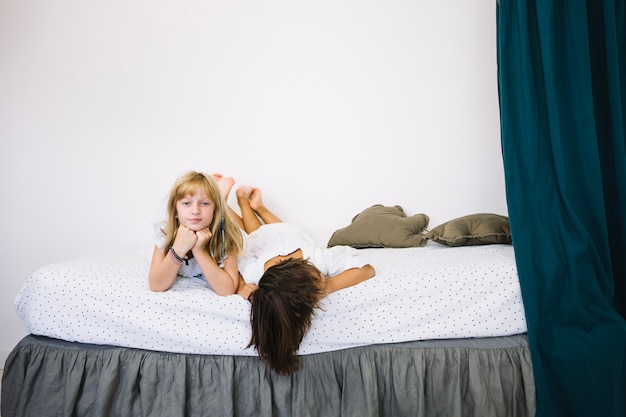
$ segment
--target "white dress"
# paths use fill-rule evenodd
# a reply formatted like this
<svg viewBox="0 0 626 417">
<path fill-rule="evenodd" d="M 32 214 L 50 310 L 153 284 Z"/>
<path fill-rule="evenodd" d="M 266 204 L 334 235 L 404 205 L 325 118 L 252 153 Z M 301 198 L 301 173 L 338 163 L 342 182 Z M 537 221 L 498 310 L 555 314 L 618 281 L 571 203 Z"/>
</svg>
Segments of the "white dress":
<svg viewBox="0 0 626 417">
<path fill-rule="evenodd" d="M 270 259 L 277 256 L 284 256 L 292 253 L 298 249 L 302 249 L 303 257 L 311 262 L 326 276 L 333 276 L 348 269 L 361 267 L 368 264 L 367 258 L 354 248 L 346 246 L 334 246 L 329 248 L 319 245 L 313 237 L 302 229 L 290 223 L 281 222 L 263 225 L 258 229 L 245 237 L 244 250 L 238 258 L 239 270 L 247 283 L 257 284 L 264 272 L 264 265 Z"/>
</svg>

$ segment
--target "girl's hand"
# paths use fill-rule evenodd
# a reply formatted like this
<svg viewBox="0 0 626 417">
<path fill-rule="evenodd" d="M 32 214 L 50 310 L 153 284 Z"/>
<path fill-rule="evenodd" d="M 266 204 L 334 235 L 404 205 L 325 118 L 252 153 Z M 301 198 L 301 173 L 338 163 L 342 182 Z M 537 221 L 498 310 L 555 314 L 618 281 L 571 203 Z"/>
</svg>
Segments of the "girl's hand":
<svg viewBox="0 0 626 417">
<path fill-rule="evenodd" d="M 204 248 L 212 236 L 212 234 L 209 228 L 208 227 L 195 232 L 197 239 L 192 249 Z"/>
<path fill-rule="evenodd" d="M 174 250 L 181 256 L 186 255 L 197 243 L 198 237 L 194 231 L 186 227 L 181 225 L 178 229 L 175 240 L 173 244 Z"/>
<path fill-rule="evenodd" d="M 238 295 L 247 300 L 248 300 L 251 294 L 257 289 L 257 285 L 249 283 L 250 284 L 246 284 L 239 288 L 237 292 Z"/>
</svg>

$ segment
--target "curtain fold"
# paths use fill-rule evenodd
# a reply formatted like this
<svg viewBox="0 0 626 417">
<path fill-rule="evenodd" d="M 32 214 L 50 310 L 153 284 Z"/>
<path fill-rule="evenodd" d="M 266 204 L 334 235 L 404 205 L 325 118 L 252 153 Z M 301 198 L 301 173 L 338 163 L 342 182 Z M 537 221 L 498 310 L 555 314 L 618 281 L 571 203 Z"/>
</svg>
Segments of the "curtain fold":
<svg viewBox="0 0 626 417">
<path fill-rule="evenodd" d="M 626 53 L 624 1 L 609 0 L 527 1 L 499 0 L 497 7 L 498 74 L 503 155 L 507 201 L 526 315 L 538 396 L 537 416 L 626 416 L 626 146 L 624 122 L 626 118 Z"/>
</svg>

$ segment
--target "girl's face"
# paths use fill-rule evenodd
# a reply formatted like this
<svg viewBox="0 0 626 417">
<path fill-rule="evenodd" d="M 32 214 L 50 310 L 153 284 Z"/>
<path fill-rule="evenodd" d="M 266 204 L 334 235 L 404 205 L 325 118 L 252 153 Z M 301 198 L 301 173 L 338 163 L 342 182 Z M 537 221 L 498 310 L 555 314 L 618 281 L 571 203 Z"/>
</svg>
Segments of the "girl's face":
<svg viewBox="0 0 626 417">
<path fill-rule="evenodd" d="M 188 195 L 180 200 L 176 204 L 176 214 L 180 224 L 194 231 L 198 231 L 209 227 L 212 222 L 214 216 L 215 204 L 206 194 L 197 193 L 193 195 Z"/>
</svg>

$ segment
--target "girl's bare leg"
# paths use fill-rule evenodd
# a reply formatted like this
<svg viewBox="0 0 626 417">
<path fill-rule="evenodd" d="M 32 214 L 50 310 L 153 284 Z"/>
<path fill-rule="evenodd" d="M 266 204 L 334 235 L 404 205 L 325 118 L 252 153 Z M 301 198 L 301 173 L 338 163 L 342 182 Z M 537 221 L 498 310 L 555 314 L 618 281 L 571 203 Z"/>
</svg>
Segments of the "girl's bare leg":
<svg viewBox="0 0 626 417">
<path fill-rule="evenodd" d="M 237 189 L 236 193 L 237 199 L 240 209 L 242 218 L 243 228 L 247 234 L 251 233 L 261 227 L 262 224 L 256 214 L 254 209 L 251 206 L 250 198 L 254 188 L 249 186 L 244 186 Z"/>
<path fill-rule="evenodd" d="M 280 223 L 281 219 L 277 217 L 274 213 L 267 209 L 263 202 L 261 197 L 261 193 L 260 189 L 256 188 L 252 188 L 249 197 L 249 205 L 263 221 L 263 222 L 267 224 L 274 223 Z"/>
</svg>

